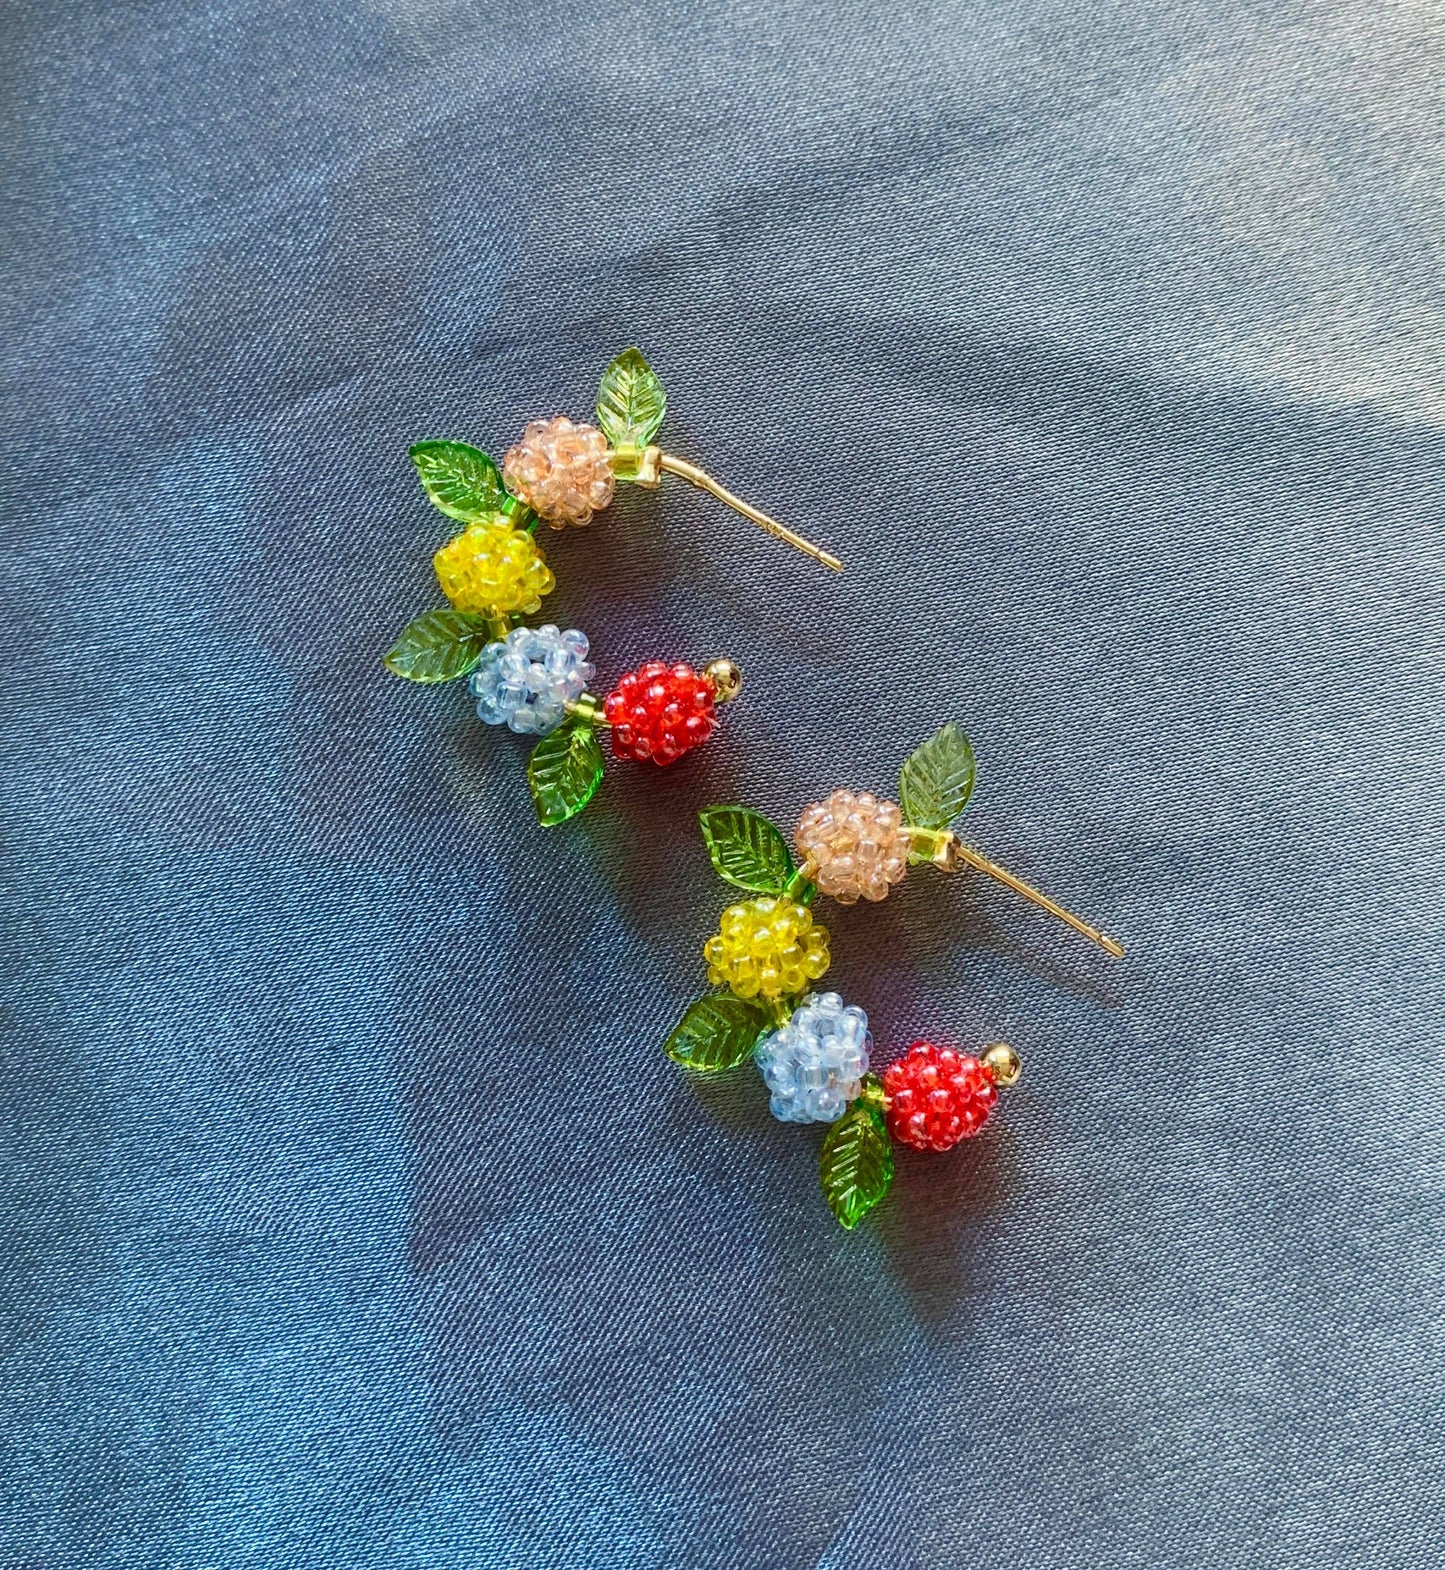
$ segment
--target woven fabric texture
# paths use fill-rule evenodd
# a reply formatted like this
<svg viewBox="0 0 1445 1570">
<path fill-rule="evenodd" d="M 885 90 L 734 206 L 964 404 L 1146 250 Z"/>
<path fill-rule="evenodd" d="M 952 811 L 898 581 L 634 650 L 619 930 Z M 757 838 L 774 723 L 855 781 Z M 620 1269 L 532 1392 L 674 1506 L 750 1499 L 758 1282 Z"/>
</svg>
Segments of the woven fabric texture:
<svg viewBox="0 0 1445 1570">
<path fill-rule="evenodd" d="M 568 0 L 12 0 L 0 17 L 5 216 L 0 841 L 6 997 L 0 1079 L 0 1568 L 13 1570 L 1333 1570 L 1433 1570 L 1445 1539 L 1445 832 L 1442 33 L 1434 7 L 1370 0 L 572 3 Z M 1016 1045 L 1026 1072 L 983 1135 L 944 1157 L 901 1151 L 895 1192 L 852 1236 L 834 1226 L 817 1189 L 819 1130 L 774 1122 L 756 1071 L 694 1085 L 659 1045 L 705 977 L 700 949 L 732 895 L 710 872 L 694 819 L 704 803 L 741 799 L 785 823 L 837 785 L 889 794 L 908 750 L 953 717 L 979 756 L 968 837 L 1129 943 L 1120 964 L 978 878 L 913 875 L 880 906 L 818 907 L 833 936 L 832 987 L 869 1012 L 880 1066 L 917 1039 Z M 464 685 L 423 691 L 386 675 L 378 659 L 404 621 L 440 602 L 429 560 L 450 530 L 418 490 L 407 443 L 456 437 L 501 456 L 534 417 L 587 417 L 601 367 L 635 341 L 668 385 L 667 445 L 846 560 L 835 577 L 674 479 L 542 544 L 559 581 L 540 618 L 586 631 L 602 684 L 646 659 L 736 659 L 747 684 L 708 744 L 664 772 L 618 761 L 583 819 L 542 831 L 525 791 L 526 738 L 477 723 Z"/>
</svg>

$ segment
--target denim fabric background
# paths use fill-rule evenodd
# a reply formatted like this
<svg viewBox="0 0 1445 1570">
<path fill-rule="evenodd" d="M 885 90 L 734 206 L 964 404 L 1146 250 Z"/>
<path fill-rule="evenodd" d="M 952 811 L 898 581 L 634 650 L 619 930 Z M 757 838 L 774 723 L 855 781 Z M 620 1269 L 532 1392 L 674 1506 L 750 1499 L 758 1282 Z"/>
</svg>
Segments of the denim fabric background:
<svg viewBox="0 0 1445 1570">
<path fill-rule="evenodd" d="M 1445 1068 L 1442 1051 L 1445 296 L 1440 10 L 1419 0 L 1094 0 L 600 4 L 411 0 L 11 3 L 0 14 L 5 179 L 4 1116 L 0 1565 L 6 1570 L 479 1570 L 494 1567 L 1140 1570 L 1438 1566 L 1445 1534 Z M 885 1057 L 919 1034 L 1017 1043 L 1028 1074 L 986 1136 L 944 1158 L 904 1157 L 887 1207 L 848 1237 L 816 1192 L 817 1133 L 772 1122 L 756 1075 L 691 1085 L 658 1044 L 703 977 L 698 948 L 725 900 L 694 829 L 698 804 L 743 798 L 784 820 L 836 783 L 889 790 L 905 752 L 949 715 L 966 723 L 981 759 L 971 837 L 1131 943 L 1117 966 L 1001 889 L 917 875 L 882 908 L 827 909 L 839 987 L 869 1011 Z M 636 340 L 671 390 L 668 444 L 847 558 L 834 578 L 681 485 L 624 497 L 592 530 L 545 539 L 560 582 L 547 615 L 591 633 L 605 679 L 646 656 L 737 658 L 749 685 L 711 746 L 663 774 L 617 764 L 587 817 L 555 832 L 533 824 L 519 739 L 478 725 L 462 689 L 415 690 L 377 660 L 401 623 L 438 599 L 428 560 L 448 530 L 414 483 L 407 442 L 443 434 L 502 451 L 529 416 L 587 412 L 600 367 Z"/>
</svg>

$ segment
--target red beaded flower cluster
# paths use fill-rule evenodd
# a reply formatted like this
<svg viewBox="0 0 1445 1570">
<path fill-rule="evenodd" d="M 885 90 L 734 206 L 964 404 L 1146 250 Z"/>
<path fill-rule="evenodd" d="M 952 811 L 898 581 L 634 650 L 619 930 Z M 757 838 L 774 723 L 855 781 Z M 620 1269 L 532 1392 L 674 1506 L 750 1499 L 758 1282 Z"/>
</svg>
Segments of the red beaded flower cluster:
<svg viewBox="0 0 1445 1570">
<path fill-rule="evenodd" d="M 998 1092 L 993 1067 L 978 1059 L 926 1041 L 915 1041 L 904 1057 L 886 1068 L 882 1081 L 887 1103 L 887 1123 L 894 1139 L 923 1150 L 944 1151 L 982 1129 L 997 1100 Z"/>
<path fill-rule="evenodd" d="M 611 729 L 611 747 L 616 756 L 666 765 L 680 758 L 684 753 L 708 739 L 716 725 L 716 685 L 684 663 L 670 666 L 655 660 L 622 677 L 605 700 L 603 714 Z"/>
</svg>

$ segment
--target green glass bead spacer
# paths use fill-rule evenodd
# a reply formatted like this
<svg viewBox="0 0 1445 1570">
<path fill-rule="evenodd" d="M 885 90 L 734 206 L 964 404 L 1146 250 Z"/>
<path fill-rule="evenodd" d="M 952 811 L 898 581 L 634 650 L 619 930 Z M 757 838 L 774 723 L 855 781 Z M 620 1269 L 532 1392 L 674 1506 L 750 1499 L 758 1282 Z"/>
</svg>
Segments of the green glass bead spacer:
<svg viewBox="0 0 1445 1570">
<path fill-rule="evenodd" d="M 567 702 L 564 706 L 566 712 L 571 717 L 589 724 L 598 729 L 609 728 L 611 723 L 606 719 L 596 698 L 591 693 L 583 693 L 578 699 Z"/>
<path fill-rule="evenodd" d="M 657 489 L 660 483 L 661 450 L 654 445 L 642 446 L 625 442 L 612 447 L 608 453 L 608 462 L 614 476 L 618 481 L 635 484 L 646 489 Z"/>
<path fill-rule="evenodd" d="M 863 1079 L 857 1102 L 862 1102 L 881 1114 L 887 1111 L 888 1100 L 880 1079 L 876 1074 L 869 1072 Z"/>
<path fill-rule="evenodd" d="M 951 831 L 923 828 L 905 824 L 902 828 L 902 833 L 907 836 L 909 844 L 908 860 L 910 864 L 938 863 L 955 837 Z"/>
<path fill-rule="evenodd" d="M 794 900 L 806 907 L 810 906 L 817 897 L 818 889 L 801 870 L 795 870 L 788 879 L 783 891 L 784 896 Z"/>
<path fill-rule="evenodd" d="M 633 444 L 622 444 L 611 449 L 609 456 L 609 463 L 616 480 L 627 482 L 634 482 L 642 469 L 643 449 Z"/>
<path fill-rule="evenodd" d="M 531 534 L 536 530 L 537 516 L 531 508 L 509 493 L 504 495 L 499 511 L 513 526 Z"/>
</svg>

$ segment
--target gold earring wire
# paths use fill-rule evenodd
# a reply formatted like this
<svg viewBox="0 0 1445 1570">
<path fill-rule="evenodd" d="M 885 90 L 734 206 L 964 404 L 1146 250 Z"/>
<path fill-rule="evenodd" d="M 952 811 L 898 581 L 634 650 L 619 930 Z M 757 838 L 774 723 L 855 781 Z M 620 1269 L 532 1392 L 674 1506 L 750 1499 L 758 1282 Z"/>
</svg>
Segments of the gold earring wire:
<svg viewBox="0 0 1445 1570">
<path fill-rule="evenodd" d="M 843 571 L 840 559 L 779 523 L 732 493 L 698 467 L 651 445 L 644 449 L 635 483 L 647 489 L 657 489 L 660 483 L 660 472 L 672 473 L 710 494 L 770 534 L 834 571 Z"/>
<path fill-rule="evenodd" d="M 941 834 L 930 858 L 935 866 L 946 872 L 957 872 L 963 864 L 988 875 L 1024 897 L 1095 943 L 1113 958 L 1123 958 L 1125 953 L 1123 945 L 1080 918 L 1023 880 L 959 841 L 951 830 Z"/>
<path fill-rule="evenodd" d="M 671 473 L 702 489 L 773 536 L 834 571 L 842 571 L 842 561 L 738 497 L 694 464 L 663 451 L 653 440 L 664 419 L 668 400 L 661 382 L 639 350 L 633 346 L 615 358 L 603 373 L 596 398 L 597 425 L 607 445 L 605 459 L 616 479 L 650 489 L 659 489 L 661 473 Z"/>
</svg>

